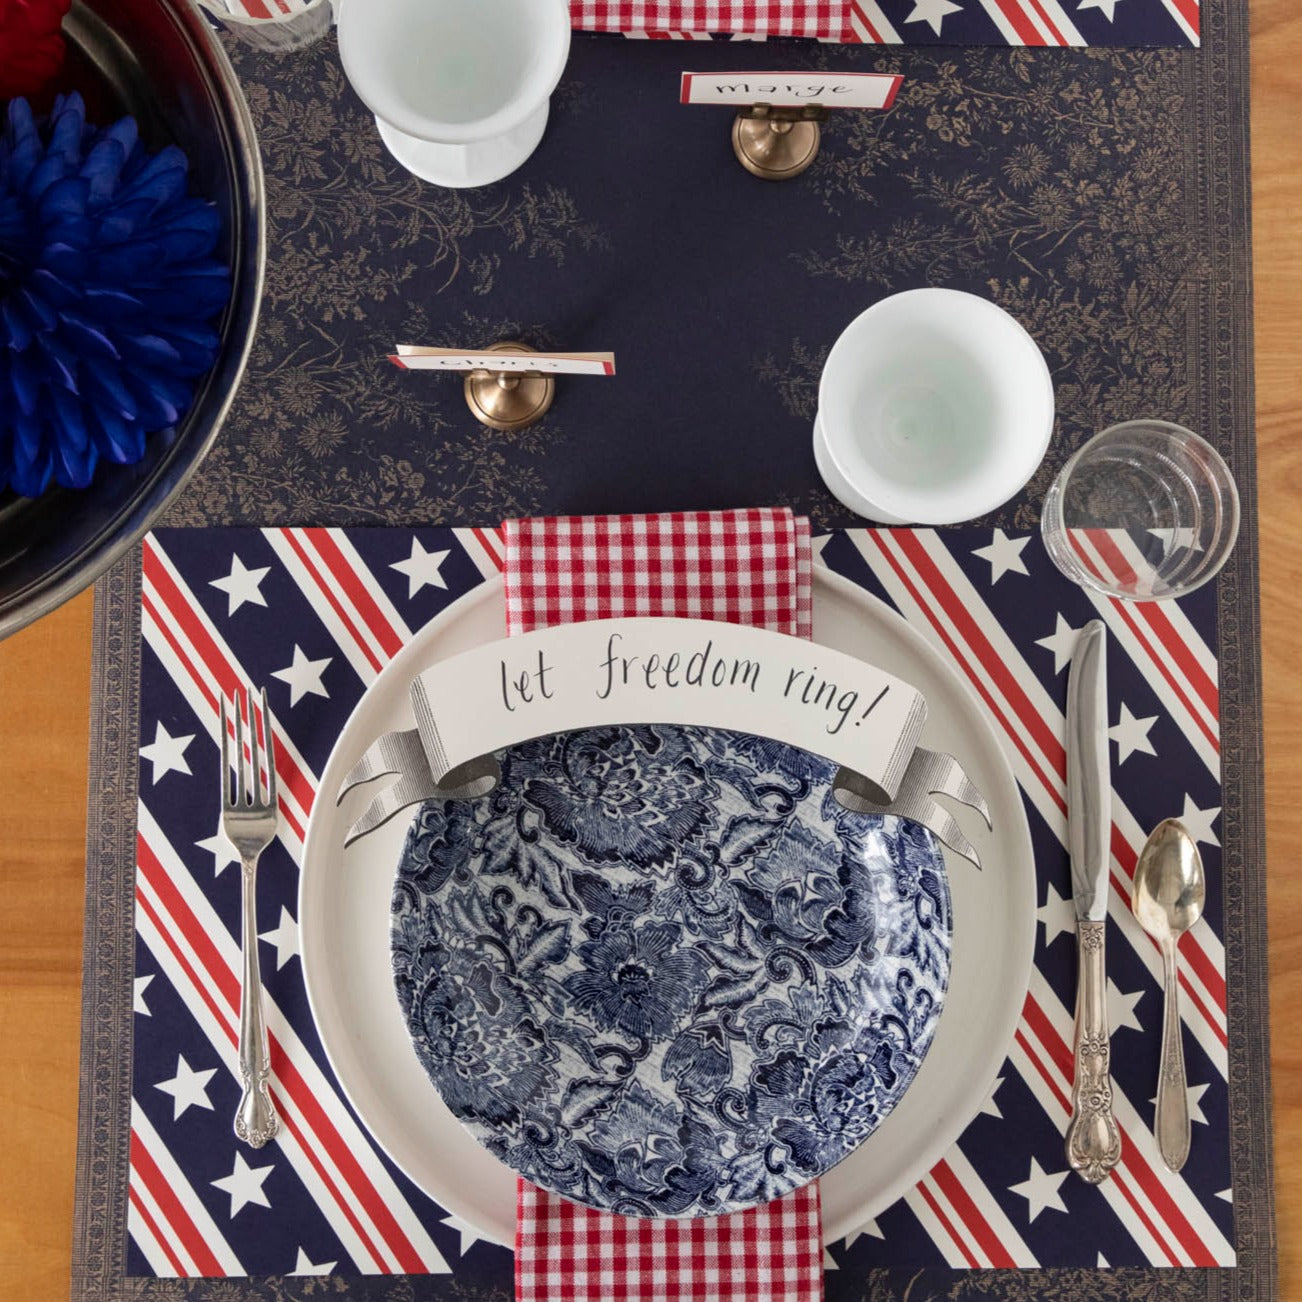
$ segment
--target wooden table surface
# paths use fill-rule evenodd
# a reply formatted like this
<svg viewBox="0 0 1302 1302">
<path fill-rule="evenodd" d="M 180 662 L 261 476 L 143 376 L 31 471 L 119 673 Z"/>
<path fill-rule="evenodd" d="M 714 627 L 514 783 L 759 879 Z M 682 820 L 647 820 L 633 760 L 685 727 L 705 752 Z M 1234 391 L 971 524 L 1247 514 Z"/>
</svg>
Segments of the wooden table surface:
<svg viewBox="0 0 1302 1302">
<path fill-rule="evenodd" d="M 5 794 L 0 799 L 0 1153 L 0 1300 L 12 1302 L 68 1296 L 77 1102 L 91 610 L 89 592 L 0 645 L 0 752 L 6 757 Z M 1253 151 L 1256 288 L 1256 348 L 1267 775 L 1268 858 L 1275 1146 L 1282 1299 L 1302 1298 L 1302 1039 L 1291 1031 L 1291 1010 L 1302 1005 L 1302 872 L 1296 847 L 1302 843 L 1302 558 L 1302 369 L 1296 355 L 1302 320 L 1302 9 L 1296 0 L 1253 0 Z"/>
</svg>

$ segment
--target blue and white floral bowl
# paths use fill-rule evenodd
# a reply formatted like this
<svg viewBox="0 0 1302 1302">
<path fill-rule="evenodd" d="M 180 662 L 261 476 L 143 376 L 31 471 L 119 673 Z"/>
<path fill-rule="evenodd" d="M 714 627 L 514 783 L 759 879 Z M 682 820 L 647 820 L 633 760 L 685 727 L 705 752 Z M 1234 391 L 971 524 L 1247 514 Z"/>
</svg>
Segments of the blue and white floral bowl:
<svg viewBox="0 0 1302 1302">
<path fill-rule="evenodd" d="M 477 801 L 426 803 L 408 832 L 393 897 L 391 939 L 396 989 L 418 1056 L 450 1111 L 500 1160 L 538 1185 L 591 1207 L 640 1217 L 718 1215 L 767 1202 L 825 1173 L 867 1139 L 909 1086 L 933 1037 L 950 971 L 950 894 L 939 847 L 927 830 L 901 820 L 852 814 L 833 799 L 831 762 L 766 740 L 722 731 L 643 725 L 541 738 L 504 753 L 499 789 Z"/>
</svg>

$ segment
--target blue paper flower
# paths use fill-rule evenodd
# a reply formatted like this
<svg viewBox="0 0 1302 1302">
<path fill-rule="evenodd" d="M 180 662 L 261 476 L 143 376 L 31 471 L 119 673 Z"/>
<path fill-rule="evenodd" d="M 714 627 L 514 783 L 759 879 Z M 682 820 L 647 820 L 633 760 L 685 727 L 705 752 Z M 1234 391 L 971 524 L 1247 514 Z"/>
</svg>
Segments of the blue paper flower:
<svg viewBox="0 0 1302 1302">
<path fill-rule="evenodd" d="M 9 104 L 7 129 L 0 139 L 0 487 L 34 498 L 55 482 L 70 489 L 88 486 L 100 460 L 132 465 L 143 457 L 146 437 L 176 424 L 192 401 L 198 378 L 210 369 L 220 343 L 213 322 L 230 298 L 230 269 L 213 256 L 220 234 L 220 217 L 211 203 L 186 195 L 187 159 L 174 145 L 150 155 L 129 116 L 104 130 L 87 126 L 80 95 L 58 98 L 48 121 L 40 126 L 23 98 Z"/>
</svg>

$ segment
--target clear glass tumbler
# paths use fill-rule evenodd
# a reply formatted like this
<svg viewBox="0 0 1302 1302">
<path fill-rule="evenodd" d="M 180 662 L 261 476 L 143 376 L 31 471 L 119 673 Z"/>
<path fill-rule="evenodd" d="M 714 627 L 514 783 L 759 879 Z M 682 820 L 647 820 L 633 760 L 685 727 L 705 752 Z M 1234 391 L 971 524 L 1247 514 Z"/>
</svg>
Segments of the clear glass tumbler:
<svg viewBox="0 0 1302 1302">
<path fill-rule="evenodd" d="M 1041 532 L 1048 552 L 1055 565 L 1074 582 L 1112 596 L 1139 601 L 1180 597 L 1213 578 L 1225 564 L 1237 540 L 1240 518 L 1238 492 L 1225 461 L 1203 438 L 1180 426 L 1160 420 L 1139 420 L 1116 425 L 1096 435 L 1070 458 L 1051 488 L 1042 509 Z"/>
<path fill-rule="evenodd" d="M 197 0 L 200 6 L 218 26 L 257 49 L 286 52 L 302 48 L 317 42 L 329 32 L 334 16 L 332 0 Z"/>
</svg>

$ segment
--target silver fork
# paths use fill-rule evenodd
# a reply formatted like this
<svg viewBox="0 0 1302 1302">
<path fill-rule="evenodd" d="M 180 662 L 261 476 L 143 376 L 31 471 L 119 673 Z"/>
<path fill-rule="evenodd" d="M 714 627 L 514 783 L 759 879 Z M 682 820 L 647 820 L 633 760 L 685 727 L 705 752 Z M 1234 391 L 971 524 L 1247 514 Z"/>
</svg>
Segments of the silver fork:
<svg viewBox="0 0 1302 1302">
<path fill-rule="evenodd" d="M 244 1090 L 234 1123 L 235 1135 L 257 1150 L 276 1135 L 280 1123 L 269 1095 L 269 1045 L 263 1009 L 256 923 L 256 871 L 260 855 L 276 836 L 278 817 L 274 738 L 265 687 L 260 696 L 268 769 L 267 797 L 263 800 L 260 774 L 258 728 L 250 712 L 249 727 L 250 763 L 247 773 L 244 760 L 244 730 L 245 692 L 237 691 L 235 703 L 235 786 L 231 789 L 227 705 L 223 694 L 220 711 L 222 763 L 222 830 L 240 858 L 242 870 L 242 950 L 243 966 L 240 1013 L 239 1064 Z"/>
</svg>

